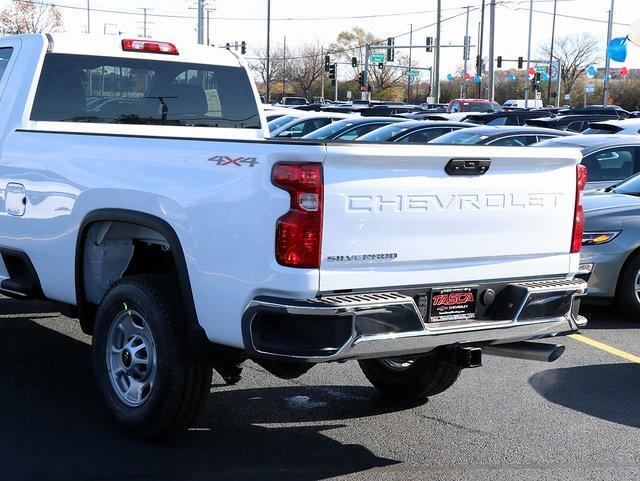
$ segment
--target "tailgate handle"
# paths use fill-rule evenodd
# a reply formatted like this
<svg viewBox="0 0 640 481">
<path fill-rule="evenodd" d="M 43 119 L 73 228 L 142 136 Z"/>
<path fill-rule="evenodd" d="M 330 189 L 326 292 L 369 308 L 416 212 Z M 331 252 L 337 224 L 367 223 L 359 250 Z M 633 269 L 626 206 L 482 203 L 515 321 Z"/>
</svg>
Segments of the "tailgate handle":
<svg viewBox="0 0 640 481">
<path fill-rule="evenodd" d="M 450 175 L 481 175 L 487 172 L 490 166 L 491 161 L 488 159 L 452 159 L 446 164 L 445 169 L 446 173 Z"/>
</svg>

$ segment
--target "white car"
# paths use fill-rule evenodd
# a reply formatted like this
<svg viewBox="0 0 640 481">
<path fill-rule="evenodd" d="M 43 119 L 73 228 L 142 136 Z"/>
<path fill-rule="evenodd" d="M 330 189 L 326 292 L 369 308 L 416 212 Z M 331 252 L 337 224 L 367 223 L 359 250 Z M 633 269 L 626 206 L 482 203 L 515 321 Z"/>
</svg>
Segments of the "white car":
<svg viewBox="0 0 640 481">
<path fill-rule="evenodd" d="M 575 332 L 586 321 L 577 315 L 576 297 L 585 293 L 586 283 L 572 278 L 578 269 L 583 223 L 581 192 L 585 179 L 578 149 L 502 148 L 498 147 L 306 142 L 270 139 L 256 89 L 244 60 L 225 49 L 146 39 L 33 34 L 0 37 L 0 293 L 19 299 L 41 299 L 53 302 L 92 336 L 92 365 L 99 394 L 114 420 L 131 436 L 156 439 L 191 425 L 211 387 L 213 367 L 229 384 L 240 381 L 241 363 L 249 358 L 282 379 L 300 376 L 318 363 L 357 360 L 372 385 L 392 398 L 422 401 L 451 387 L 463 368 L 480 366 L 482 353 L 550 361 L 562 354 L 563 346 L 525 341 Z"/>
<path fill-rule="evenodd" d="M 306 112 L 290 121 L 281 125 L 274 123 L 269 125 L 271 137 L 292 138 L 299 138 L 311 133 L 335 121 L 352 117 L 354 114 L 346 114 L 330 112 Z"/>
<path fill-rule="evenodd" d="M 581 133 L 583 134 L 619 134 L 636 135 L 640 133 L 640 118 L 627 118 L 629 119 L 615 120 L 610 120 L 594 122 L 589 123 L 589 127 Z"/>
</svg>

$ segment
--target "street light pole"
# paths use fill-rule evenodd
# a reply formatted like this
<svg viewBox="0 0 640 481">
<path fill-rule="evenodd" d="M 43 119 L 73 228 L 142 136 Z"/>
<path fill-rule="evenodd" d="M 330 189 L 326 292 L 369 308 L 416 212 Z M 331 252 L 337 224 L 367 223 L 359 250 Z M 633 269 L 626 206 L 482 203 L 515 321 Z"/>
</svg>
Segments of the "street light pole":
<svg viewBox="0 0 640 481">
<path fill-rule="evenodd" d="M 435 53 L 435 61 L 434 76 L 432 90 L 435 103 L 439 103 L 440 95 L 440 56 L 441 34 L 441 0 L 437 0 L 437 21 L 436 30 Z"/>
<path fill-rule="evenodd" d="M 528 108 L 528 104 L 530 89 L 530 83 L 528 80 L 529 71 L 531 63 L 531 49 L 532 29 L 533 7 L 533 0 L 530 0 L 529 25 L 528 39 L 527 62 L 527 80 L 525 86 L 525 109 Z"/>
<path fill-rule="evenodd" d="M 495 7 L 496 5 L 495 0 L 491 0 L 490 5 L 490 28 L 489 51 L 489 60 L 488 83 L 488 94 L 487 96 L 490 101 L 494 99 L 494 54 L 495 28 Z"/>
<path fill-rule="evenodd" d="M 412 79 L 411 75 L 407 75 L 407 102 L 410 103 L 411 93 L 411 87 Z M 413 28 L 413 24 L 410 24 L 410 32 L 409 45 L 412 46 Z M 409 71 L 411 70 L 412 62 L 412 50 L 410 47 L 409 52 Z"/>
<path fill-rule="evenodd" d="M 485 6 L 485 0 L 482 0 L 481 11 L 480 31 L 478 44 L 477 67 L 477 74 L 481 79 L 482 73 L 482 68 L 483 46 L 484 28 Z M 481 83 L 478 83 L 476 89 L 476 98 L 481 98 Z"/>
<path fill-rule="evenodd" d="M 270 103 L 270 20 L 271 22 L 270 13 L 271 9 L 270 8 L 271 1 L 267 0 L 267 31 L 266 64 L 266 92 L 265 97 L 267 103 Z"/>
<path fill-rule="evenodd" d="M 460 97 L 465 98 L 467 94 L 467 86 L 468 60 L 470 47 L 468 46 L 469 42 L 469 14 L 470 8 L 468 5 L 466 8 L 466 24 L 465 37 L 464 42 L 465 46 L 463 50 L 464 67 L 463 68 L 464 70 L 463 74 L 464 82 L 464 93 Z"/>
<path fill-rule="evenodd" d="M 610 59 L 608 53 L 608 46 L 611 41 L 612 37 L 612 31 L 614 11 L 614 4 L 615 0 L 611 0 L 611 4 L 609 12 L 608 24 L 607 41 L 605 53 L 606 60 L 605 67 L 604 87 L 603 102 L 603 106 L 608 106 L 609 88 L 610 64 Z"/>
<path fill-rule="evenodd" d="M 198 17 L 197 22 L 197 43 L 202 45 L 204 42 L 204 4 L 205 0 L 198 0 L 197 7 L 197 13 Z"/>
<path fill-rule="evenodd" d="M 90 32 L 90 0 L 87 0 L 87 34 L 91 33 Z"/>
<path fill-rule="evenodd" d="M 554 58 L 553 55 L 555 36 L 556 15 L 557 7 L 557 0 L 554 0 L 554 4 L 552 25 L 551 42 L 550 49 L 549 72 L 550 78 L 551 76 L 552 67 Z M 551 77 L 548 83 L 547 104 L 550 105 L 551 103 Z M 558 98 L 561 92 L 558 90 L 556 94 Z M 561 72 L 558 70 L 556 75 L 560 76 Z"/>
</svg>

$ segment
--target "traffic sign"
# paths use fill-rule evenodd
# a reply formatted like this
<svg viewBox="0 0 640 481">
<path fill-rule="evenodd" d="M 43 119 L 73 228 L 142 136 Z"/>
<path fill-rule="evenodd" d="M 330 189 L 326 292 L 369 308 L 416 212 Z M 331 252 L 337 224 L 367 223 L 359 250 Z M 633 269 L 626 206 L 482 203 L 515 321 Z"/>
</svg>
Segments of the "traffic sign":
<svg viewBox="0 0 640 481">
<path fill-rule="evenodd" d="M 352 97 L 352 92 L 351 90 L 347 90 L 346 92 L 346 96 L 349 101 Z"/>
<path fill-rule="evenodd" d="M 380 63 L 384 63 L 385 61 L 385 57 L 384 53 L 373 53 L 371 56 L 371 62 L 375 64 Z"/>
<path fill-rule="evenodd" d="M 406 73 L 409 77 L 415 77 L 419 76 L 420 72 L 416 70 L 407 70 Z"/>
<path fill-rule="evenodd" d="M 535 66 L 535 71 L 539 73 L 546 73 L 548 68 L 546 65 L 542 65 L 540 66 Z"/>
<path fill-rule="evenodd" d="M 558 72 L 558 68 L 556 64 L 552 64 L 550 72 L 550 78 L 552 79 L 556 79 L 557 77 Z"/>
<path fill-rule="evenodd" d="M 585 92 L 588 93 L 593 93 L 595 89 L 593 84 L 586 84 L 585 88 Z"/>
<path fill-rule="evenodd" d="M 363 92 L 367 91 L 367 87 L 364 85 L 360 85 L 359 88 L 360 91 Z"/>
<path fill-rule="evenodd" d="M 567 101 L 571 100 L 571 95 L 569 94 L 565 94 L 564 96 L 564 100 L 568 100 Z"/>
</svg>

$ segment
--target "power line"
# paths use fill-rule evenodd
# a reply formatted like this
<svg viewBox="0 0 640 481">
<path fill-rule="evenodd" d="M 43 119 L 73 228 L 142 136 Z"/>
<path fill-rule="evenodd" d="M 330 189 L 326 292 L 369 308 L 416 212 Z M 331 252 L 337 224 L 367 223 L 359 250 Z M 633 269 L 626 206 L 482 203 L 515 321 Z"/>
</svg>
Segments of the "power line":
<svg viewBox="0 0 640 481">
<path fill-rule="evenodd" d="M 573 19 L 607 24 L 609 21 L 592 18 L 572 15 L 564 14 L 556 14 L 557 17 L 561 17 Z M 553 16 L 553 12 L 549 12 L 540 10 L 533 10 L 534 13 L 549 15 Z M 625 26 L 630 26 L 630 23 L 612 22 L 616 25 Z M 519 11 L 524 10 L 528 11 L 528 8 L 516 8 L 513 10 Z"/>
</svg>

